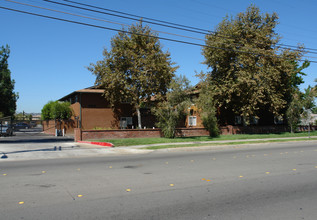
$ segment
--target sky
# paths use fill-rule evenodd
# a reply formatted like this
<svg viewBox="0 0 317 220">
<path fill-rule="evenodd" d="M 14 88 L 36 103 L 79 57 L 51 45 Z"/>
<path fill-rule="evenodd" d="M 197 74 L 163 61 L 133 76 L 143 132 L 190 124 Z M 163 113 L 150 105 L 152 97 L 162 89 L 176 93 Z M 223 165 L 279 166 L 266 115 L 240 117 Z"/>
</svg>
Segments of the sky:
<svg viewBox="0 0 317 220">
<path fill-rule="evenodd" d="M 17 102 L 17 112 L 40 113 L 42 108 L 48 101 L 57 100 L 74 91 L 93 86 L 95 81 L 95 76 L 86 68 L 91 64 L 103 59 L 102 53 L 104 48 L 111 49 L 111 38 L 117 35 L 116 31 L 70 23 L 7 10 L 0 7 L 1 30 L 0 41 L 0 46 L 8 44 L 10 48 L 9 68 L 11 72 L 11 76 L 15 81 L 15 92 L 19 92 L 19 98 Z M 253 4 L 260 8 L 261 13 L 277 13 L 279 17 L 279 24 L 275 30 L 282 38 L 279 43 L 294 46 L 301 44 L 315 52 L 307 54 L 309 60 L 317 61 L 317 30 L 316 26 L 317 16 L 317 0 L 224 0 L 220 1 L 210 0 L 132 0 L 117 0 L 113 1 L 101 0 L 73 0 L 79 3 L 87 4 L 149 18 L 195 27 L 213 32 L 226 15 L 235 16 L 239 13 L 246 11 L 247 7 Z M 107 15 L 65 6 L 41 0 L 0 0 L 0 6 L 13 9 L 76 21 L 119 30 L 125 25 L 136 24 L 133 20 Z M 164 52 L 169 50 L 172 60 L 179 66 L 176 75 L 185 75 L 195 86 L 199 81 L 195 72 L 206 71 L 210 70 L 203 64 L 204 58 L 201 53 L 201 47 L 192 45 L 178 43 L 164 40 L 160 40 Z M 148 24 L 151 29 L 158 32 L 159 37 L 185 41 L 204 45 L 204 35 L 151 24 Z M 304 77 L 305 83 L 300 86 L 301 90 L 317 84 L 313 80 L 317 78 L 317 63 L 311 63 L 310 67 L 303 71 L 308 75 Z M 50 9 L 46 10 L 16 3 L 17 2 Z M 58 3 L 72 4 L 62 0 L 51 0 Z M 167 33 L 182 35 L 192 38 L 186 38 L 168 34 Z M 52 10 L 62 11 L 72 14 L 64 14 Z M 87 18 L 72 15 L 76 14 Z M 99 20 L 87 19 L 92 18 Z"/>
</svg>

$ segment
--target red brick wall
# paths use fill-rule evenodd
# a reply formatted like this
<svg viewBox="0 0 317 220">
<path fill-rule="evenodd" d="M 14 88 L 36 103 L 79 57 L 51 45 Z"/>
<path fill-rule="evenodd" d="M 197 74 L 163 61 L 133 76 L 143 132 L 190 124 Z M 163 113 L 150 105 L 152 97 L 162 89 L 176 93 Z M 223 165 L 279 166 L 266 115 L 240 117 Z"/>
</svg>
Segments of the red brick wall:
<svg viewBox="0 0 317 220">
<path fill-rule="evenodd" d="M 82 130 L 82 140 L 97 139 L 101 139 L 122 138 L 135 138 L 156 137 L 163 137 L 162 133 L 160 129 L 123 129 L 121 130 Z M 203 128 L 178 128 L 180 129 L 176 129 L 176 136 L 179 137 L 202 136 L 207 136 L 210 134 Z"/>
<path fill-rule="evenodd" d="M 161 137 L 161 133 L 160 129 L 125 129 L 121 130 L 83 130 L 82 133 L 82 140 L 97 139 L 101 139 L 106 138 L 104 139 L 119 138 L 135 138 L 154 137 Z"/>
<path fill-rule="evenodd" d="M 65 134 L 73 134 L 74 132 L 74 128 L 78 127 L 77 126 L 77 122 L 73 120 L 57 121 L 55 123 L 55 120 L 45 120 L 47 121 L 42 121 L 43 131 L 44 133 L 49 134 L 55 135 L 55 129 L 59 129 L 63 130 L 64 129 Z"/>
<path fill-rule="evenodd" d="M 77 142 L 82 140 L 82 130 L 79 128 L 75 128 L 74 131 L 74 141 Z"/>
<path fill-rule="evenodd" d="M 230 126 L 224 126 L 220 127 L 221 134 L 225 135 L 230 134 L 264 134 L 275 133 L 288 132 L 289 130 L 287 126 L 280 125 L 272 126 L 234 126 L 228 125 Z"/>
<path fill-rule="evenodd" d="M 180 128 L 176 129 L 176 137 L 187 137 L 204 136 L 209 136 L 209 132 L 204 128 Z"/>
<path fill-rule="evenodd" d="M 97 139 L 125 138 L 134 138 L 157 137 L 161 137 L 163 136 L 160 129 L 123 129 L 121 130 L 82 130 L 81 134 L 82 140 Z M 250 126 L 246 127 L 232 126 L 228 126 L 224 127 L 220 127 L 221 134 L 225 135 L 236 134 L 245 134 L 266 133 L 272 133 L 287 132 L 288 128 L 285 126 Z M 203 128 L 177 128 L 176 131 L 176 136 L 179 137 L 209 136 L 209 132 Z"/>
<path fill-rule="evenodd" d="M 54 135 L 55 133 L 55 121 L 53 120 L 45 120 L 47 121 L 42 121 L 43 132 L 46 134 L 50 134 Z"/>
</svg>

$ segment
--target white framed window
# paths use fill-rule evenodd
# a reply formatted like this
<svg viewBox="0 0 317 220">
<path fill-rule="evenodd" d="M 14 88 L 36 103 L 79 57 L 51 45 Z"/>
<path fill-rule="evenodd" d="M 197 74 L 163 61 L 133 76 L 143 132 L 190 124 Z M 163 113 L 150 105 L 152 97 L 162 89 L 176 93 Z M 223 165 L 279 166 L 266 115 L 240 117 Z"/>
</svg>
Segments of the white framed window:
<svg viewBox="0 0 317 220">
<path fill-rule="evenodd" d="M 188 122 L 189 126 L 196 126 L 197 118 L 196 116 L 189 116 L 188 118 Z"/>
</svg>

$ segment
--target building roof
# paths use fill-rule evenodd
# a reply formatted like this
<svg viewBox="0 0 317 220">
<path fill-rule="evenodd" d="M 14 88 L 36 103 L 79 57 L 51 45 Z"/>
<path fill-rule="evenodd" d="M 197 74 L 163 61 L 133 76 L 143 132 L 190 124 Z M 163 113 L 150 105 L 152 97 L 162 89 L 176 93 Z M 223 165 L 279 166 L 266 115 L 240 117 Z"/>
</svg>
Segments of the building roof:
<svg viewBox="0 0 317 220">
<path fill-rule="evenodd" d="M 59 99 L 58 101 L 63 101 L 67 100 L 71 97 L 76 94 L 85 93 L 100 93 L 100 94 L 104 93 L 104 89 L 103 89 L 98 86 L 92 86 L 90 87 L 78 90 L 75 91 Z"/>
</svg>

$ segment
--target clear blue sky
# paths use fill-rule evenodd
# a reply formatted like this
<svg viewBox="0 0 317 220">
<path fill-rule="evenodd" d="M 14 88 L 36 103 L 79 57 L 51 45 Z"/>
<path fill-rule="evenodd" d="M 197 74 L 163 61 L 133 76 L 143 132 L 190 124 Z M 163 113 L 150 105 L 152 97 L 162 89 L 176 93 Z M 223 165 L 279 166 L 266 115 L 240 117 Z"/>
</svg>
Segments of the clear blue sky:
<svg viewBox="0 0 317 220">
<path fill-rule="evenodd" d="M 44 104 L 51 100 L 56 100 L 76 90 L 94 85 L 95 78 L 86 68 L 90 64 L 102 59 L 102 52 L 104 48 L 110 49 L 110 40 L 118 32 L 52 20 L 0 9 L 1 30 L 0 45 L 9 44 L 11 51 L 9 62 L 9 67 L 12 73 L 12 78 L 16 81 L 15 90 L 20 96 L 17 105 L 17 112 L 24 111 L 28 113 L 40 112 Z M 280 25 L 275 30 L 283 37 L 280 43 L 296 46 L 298 43 L 302 43 L 308 48 L 317 49 L 317 0 L 252 0 L 224 0 L 220 1 L 210 0 L 162 0 L 158 1 L 142 0 L 121 0 L 111 1 L 97 0 L 93 1 L 85 0 L 73 0 L 81 3 L 92 4 L 97 6 L 143 16 L 196 27 L 209 30 L 214 30 L 217 24 L 227 15 L 234 15 L 245 10 L 252 3 L 259 7 L 262 13 L 269 12 L 278 12 Z M 184 74 L 190 79 L 193 85 L 200 81 L 195 76 L 195 72 L 206 71 L 206 66 L 200 63 L 205 59 L 201 54 L 201 47 L 160 40 L 164 50 L 168 50 L 171 54 L 172 60 L 180 66 L 176 74 Z M 16 4 L 4 0 L 0 0 L 0 6 L 89 23 L 117 29 L 121 29 L 120 25 L 86 19 Z M 134 21 L 83 11 L 38 0 L 15 0 L 24 3 L 83 15 L 128 24 L 135 23 Z M 312 63 L 305 71 L 307 75 L 301 89 L 315 85 L 314 80 L 317 76 L 317 64 Z M 149 24 L 153 30 L 175 33 L 197 38 L 204 39 L 204 35 L 180 31 Z M 159 36 L 203 44 L 204 41 L 183 38 L 160 33 Z M 311 60 L 317 60 L 317 54 L 307 54 Z M 58 2 L 64 2 L 61 0 L 54 0 Z"/>
</svg>

